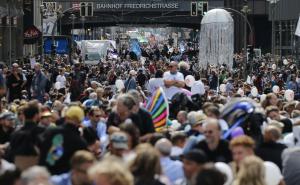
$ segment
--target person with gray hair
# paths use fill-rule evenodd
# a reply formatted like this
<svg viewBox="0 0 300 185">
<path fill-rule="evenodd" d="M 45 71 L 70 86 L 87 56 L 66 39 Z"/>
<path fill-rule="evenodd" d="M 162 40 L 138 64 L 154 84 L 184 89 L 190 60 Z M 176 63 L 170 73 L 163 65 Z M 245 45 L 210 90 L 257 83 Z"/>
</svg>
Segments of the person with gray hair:
<svg viewBox="0 0 300 185">
<path fill-rule="evenodd" d="M 221 138 L 221 127 L 218 120 L 211 118 L 207 118 L 203 126 L 203 132 L 205 136 L 205 139 L 199 142 L 195 147 L 195 148 L 203 150 L 208 157 L 208 160 L 212 162 L 223 162 L 227 163 L 231 161 L 232 158 L 231 153 L 229 149 L 229 145 L 227 141 Z"/>
<path fill-rule="evenodd" d="M 155 131 L 154 126 L 154 125 L 151 114 L 145 109 L 141 106 L 140 105 L 141 101 L 142 102 L 141 94 L 136 90 L 131 90 L 127 93 L 133 97 L 137 105 L 139 105 L 139 106 L 136 113 L 140 118 L 143 126 L 141 134 L 142 137 L 141 140 L 145 141 L 149 139 L 152 135 L 153 132 Z"/>
<path fill-rule="evenodd" d="M 23 185 L 52 185 L 52 183 L 50 183 L 50 174 L 45 167 L 37 166 L 33 166 L 24 171 L 23 172 L 21 176 L 21 181 Z"/>
<path fill-rule="evenodd" d="M 162 138 L 156 142 L 155 147 L 159 152 L 161 157 L 160 158 L 161 165 L 163 169 L 164 174 L 168 177 L 172 184 L 173 184 L 177 181 L 184 178 L 183 166 L 182 162 L 178 161 L 175 161 L 171 160 L 170 156 L 172 147 L 172 143 L 167 139 L 166 138 Z"/>
<path fill-rule="evenodd" d="M 264 133 L 264 141 L 257 147 L 255 152 L 257 156 L 258 156 L 265 161 L 270 161 L 274 163 L 281 169 L 282 169 L 282 161 L 281 157 L 282 153 L 287 147 L 287 146 L 278 142 L 278 141 L 281 137 L 281 130 L 277 127 L 273 125 L 269 125 L 265 128 Z"/>
<path fill-rule="evenodd" d="M 114 131 L 119 131 L 119 130 L 118 126 L 123 123 L 128 119 L 131 119 L 131 122 L 139 129 L 141 137 L 143 138 L 140 139 L 145 140 L 150 137 L 151 133 L 155 132 L 154 127 L 151 116 L 145 109 L 141 108 L 140 108 L 139 104 L 138 97 L 133 97 L 131 94 L 127 93 L 129 94 L 124 94 L 119 96 L 117 99 L 116 109 L 110 114 L 107 122 L 108 132 L 111 133 Z M 131 92 L 136 96 L 138 96 L 136 92 Z"/>
</svg>

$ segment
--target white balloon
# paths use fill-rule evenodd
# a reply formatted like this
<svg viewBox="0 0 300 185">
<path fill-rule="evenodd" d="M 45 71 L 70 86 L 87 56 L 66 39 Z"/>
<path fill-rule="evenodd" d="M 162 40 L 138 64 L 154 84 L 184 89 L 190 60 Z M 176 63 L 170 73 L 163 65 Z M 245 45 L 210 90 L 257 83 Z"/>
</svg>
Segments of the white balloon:
<svg viewBox="0 0 300 185">
<path fill-rule="evenodd" d="M 262 94 L 260 97 L 260 102 L 263 102 L 265 100 L 267 95 L 266 94 Z"/>
<path fill-rule="evenodd" d="M 264 162 L 265 172 L 265 178 L 266 184 L 271 185 L 276 184 L 280 184 L 280 182 L 282 179 L 282 177 L 281 172 L 278 166 L 272 162 L 268 161 L 266 161 Z"/>
<path fill-rule="evenodd" d="M 187 75 L 189 76 L 186 76 L 185 80 L 185 84 L 189 87 L 193 87 L 192 86 L 195 82 L 195 78 L 191 75 Z"/>
<path fill-rule="evenodd" d="M 294 91 L 289 89 L 287 91 L 286 89 L 284 96 L 287 101 L 293 101 L 294 99 Z"/>
<path fill-rule="evenodd" d="M 115 84 L 118 90 L 120 90 L 124 88 L 125 88 L 124 82 L 122 80 L 118 79 L 119 80 L 116 80 Z"/>
<path fill-rule="evenodd" d="M 224 174 L 225 174 L 227 178 L 226 179 L 226 183 L 225 181 L 224 185 L 231 185 L 233 181 L 234 180 L 232 171 L 230 167 L 230 166 L 225 163 L 221 162 L 216 162 L 215 165 L 216 168 Z"/>
<path fill-rule="evenodd" d="M 273 70 L 276 70 L 277 67 L 276 64 L 273 64 L 272 67 Z"/>
<path fill-rule="evenodd" d="M 221 84 L 220 87 L 220 91 L 224 93 L 225 91 L 226 93 L 226 85 L 225 84 Z"/>
<path fill-rule="evenodd" d="M 258 91 L 256 87 L 252 87 L 251 91 L 251 95 L 254 97 L 257 97 L 258 93 Z"/>
<path fill-rule="evenodd" d="M 279 86 L 275 85 L 275 87 L 274 85 L 272 89 L 273 93 L 274 93 L 278 94 L 280 90 Z"/>
</svg>

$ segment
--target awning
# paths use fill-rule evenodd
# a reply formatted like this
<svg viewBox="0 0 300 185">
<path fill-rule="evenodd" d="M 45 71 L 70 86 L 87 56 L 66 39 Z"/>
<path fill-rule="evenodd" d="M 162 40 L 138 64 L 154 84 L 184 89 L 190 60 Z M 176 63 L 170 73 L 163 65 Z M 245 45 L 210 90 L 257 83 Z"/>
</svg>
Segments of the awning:
<svg viewBox="0 0 300 185">
<path fill-rule="evenodd" d="M 29 29 L 28 27 L 24 33 L 24 43 L 27 44 L 33 44 L 37 42 L 40 38 L 42 35 L 42 34 L 39 29 L 38 29 L 33 25 L 29 27 Z"/>
</svg>

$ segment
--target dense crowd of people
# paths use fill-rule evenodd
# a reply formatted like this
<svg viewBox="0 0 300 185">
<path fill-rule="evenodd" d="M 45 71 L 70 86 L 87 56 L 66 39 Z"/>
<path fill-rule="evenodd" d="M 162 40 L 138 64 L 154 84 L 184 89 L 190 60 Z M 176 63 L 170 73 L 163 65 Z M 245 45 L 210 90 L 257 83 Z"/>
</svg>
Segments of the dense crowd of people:
<svg viewBox="0 0 300 185">
<path fill-rule="evenodd" d="M 0 184 L 13 185 L 180 185 L 298 185 L 300 181 L 300 143 L 300 78 L 298 67 L 292 58 L 284 58 L 276 63 L 268 55 L 253 59 L 244 69 L 243 56 L 236 54 L 234 58 L 233 69 L 228 69 L 226 65 L 218 66 L 210 66 L 206 69 L 198 69 L 196 53 L 192 50 L 183 53 L 176 49 L 169 54 L 163 46 L 162 51 L 158 48 L 143 50 L 144 60 L 136 60 L 128 50 L 121 51 L 118 58 L 101 60 L 99 64 L 94 66 L 85 65 L 80 59 L 68 61 L 61 57 L 52 60 L 48 57 L 43 61 L 15 63 L 11 66 L 1 65 L 0 86 L 1 105 L 0 124 Z M 144 108 L 147 103 L 160 87 L 169 101 L 169 118 L 163 129 L 157 130 L 151 112 Z M 244 81 L 245 72 L 249 74 Z"/>
</svg>

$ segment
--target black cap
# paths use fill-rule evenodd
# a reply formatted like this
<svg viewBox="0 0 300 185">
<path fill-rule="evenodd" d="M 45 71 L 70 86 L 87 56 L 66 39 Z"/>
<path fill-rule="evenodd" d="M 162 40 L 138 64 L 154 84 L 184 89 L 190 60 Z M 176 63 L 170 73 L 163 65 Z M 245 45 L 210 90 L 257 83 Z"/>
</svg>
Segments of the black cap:
<svg viewBox="0 0 300 185">
<path fill-rule="evenodd" d="M 184 159 L 195 162 L 199 164 L 204 164 L 208 162 L 208 159 L 206 155 L 202 150 L 197 149 L 193 149 L 183 155 L 183 159 Z"/>
</svg>

